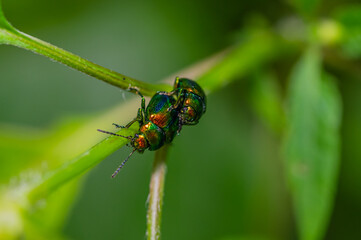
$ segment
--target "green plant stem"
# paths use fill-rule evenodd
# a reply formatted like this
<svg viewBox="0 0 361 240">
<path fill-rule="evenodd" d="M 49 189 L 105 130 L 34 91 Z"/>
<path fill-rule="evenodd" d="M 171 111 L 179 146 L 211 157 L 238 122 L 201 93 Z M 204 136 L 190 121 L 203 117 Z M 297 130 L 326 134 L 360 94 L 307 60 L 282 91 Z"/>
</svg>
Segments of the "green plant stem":
<svg viewBox="0 0 361 240">
<path fill-rule="evenodd" d="M 29 189 L 28 194 L 27 194 L 29 203 L 33 204 L 47 196 L 59 187 L 76 177 L 82 174 L 96 165 L 112 153 L 126 144 L 129 140 L 115 136 L 109 136 L 94 146 L 90 149 L 71 161 L 63 165 L 59 168 L 47 174 L 41 182 Z M 123 129 L 117 133 L 127 136 L 131 136 L 135 134 L 137 130 L 137 128 L 133 126 L 132 128 L 128 129 Z"/>
<path fill-rule="evenodd" d="M 149 96 L 153 96 L 156 91 L 162 90 L 166 91 L 170 90 L 170 86 L 162 84 L 156 85 L 145 83 L 103 67 L 78 56 L 46 42 L 9 27 L 5 29 L 0 29 L 0 33 L 2 40 L 0 43 L 4 43 L 16 46 L 36 53 L 47 57 L 91 76 L 115 86 L 126 90 L 132 87 L 138 88 L 143 95 Z"/>
<path fill-rule="evenodd" d="M 150 183 L 149 201 L 147 215 L 147 240 L 156 240 L 160 239 L 161 216 L 162 210 L 163 199 L 164 191 L 164 186 L 166 171 L 166 160 L 168 149 L 168 144 L 159 150 L 155 153 L 155 159 L 153 164 L 153 168 Z"/>
</svg>

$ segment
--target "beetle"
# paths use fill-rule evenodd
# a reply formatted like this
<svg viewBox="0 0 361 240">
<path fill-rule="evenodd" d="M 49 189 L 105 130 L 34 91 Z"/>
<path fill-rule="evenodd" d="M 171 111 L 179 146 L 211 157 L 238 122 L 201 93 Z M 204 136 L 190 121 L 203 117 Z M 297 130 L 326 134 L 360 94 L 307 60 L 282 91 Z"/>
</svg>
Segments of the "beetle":
<svg viewBox="0 0 361 240">
<path fill-rule="evenodd" d="M 175 96 L 166 92 L 158 92 L 153 96 L 148 105 L 145 109 L 145 98 L 137 89 L 131 88 L 130 90 L 138 94 L 141 98 L 141 106 L 138 110 L 137 116 L 125 126 L 121 126 L 117 124 L 113 123 L 117 128 L 128 128 L 138 121 L 139 124 L 139 131 L 133 136 L 125 136 L 110 132 L 98 129 L 98 131 L 108 134 L 125 138 L 130 139 L 130 144 L 133 148 L 133 150 L 128 157 L 127 157 L 113 174 L 112 179 L 116 176 L 124 165 L 136 150 L 140 153 L 142 153 L 147 149 L 152 151 L 158 149 L 164 145 L 171 142 L 177 133 L 179 124 L 178 114 L 177 109 L 167 110 L 177 102 Z"/>
<path fill-rule="evenodd" d="M 205 93 L 198 83 L 190 79 L 186 78 L 182 78 L 176 77 L 174 84 L 174 89 L 171 94 L 175 94 L 177 100 L 175 105 L 172 106 L 167 110 L 172 111 L 173 109 L 177 109 L 179 119 L 179 123 L 178 132 L 179 133 L 183 125 L 194 125 L 198 123 L 200 118 L 206 111 L 206 97 Z"/>
<path fill-rule="evenodd" d="M 112 175 L 112 179 L 116 176 L 135 151 L 142 153 L 147 149 L 151 151 L 156 150 L 163 146 L 164 144 L 171 143 L 176 135 L 180 133 L 183 125 L 193 125 L 197 124 L 200 118 L 206 112 L 206 96 L 203 90 L 195 81 L 185 78 L 176 77 L 173 91 L 169 92 L 159 91 L 152 97 L 147 107 L 145 107 L 145 97 L 135 88 L 129 88 L 129 91 L 133 91 L 141 97 L 141 106 L 138 110 L 137 116 L 125 126 L 121 126 L 117 124 L 113 123 L 117 128 L 128 128 L 136 122 L 139 122 L 139 131 L 133 136 L 125 136 L 110 132 L 98 129 L 100 132 L 129 139 L 133 150 Z"/>
</svg>

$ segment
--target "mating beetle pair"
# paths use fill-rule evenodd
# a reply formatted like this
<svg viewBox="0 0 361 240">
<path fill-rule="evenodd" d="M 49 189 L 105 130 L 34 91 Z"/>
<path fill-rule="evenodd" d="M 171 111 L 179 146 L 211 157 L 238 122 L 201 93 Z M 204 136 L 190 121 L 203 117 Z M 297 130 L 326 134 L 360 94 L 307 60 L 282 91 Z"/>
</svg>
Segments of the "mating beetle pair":
<svg viewBox="0 0 361 240">
<path fill-rule="evenodd" d="M 141 93 L 136 89 L 132 88 L 128 90 L 134 91 L 142 98 L 141 103 L 141 108 L 138 109 L 137 117 L 135 118 L 125 126 L 121 126 L 113 123 L 117 128 L 129 128 L 134 122 L 139 122 L 139 131 L 133 136 L 124 136 L 114 133 L 98 129 L 98 131 L 112 135 L 122 137 L 129 139 L 133 150 L 127 158 L 122 163 L 112 176 L 114 178 L 130 157 L 135 151 L 142 153 L 147 149 L 151 150 L 157 150 L 165 144 L 172 142 L 176 134 L 180 132 L 183 125 L 193 125 L 197 124 L 200 118 L 206 112 L 206 96 L 203 90 L 195 81 L 185 78 L 176 77 L 173 91 L 169 92 L 157 92 L 151 99 L 147 107 L 145 107 L 145 99 Z"/>
</svg>

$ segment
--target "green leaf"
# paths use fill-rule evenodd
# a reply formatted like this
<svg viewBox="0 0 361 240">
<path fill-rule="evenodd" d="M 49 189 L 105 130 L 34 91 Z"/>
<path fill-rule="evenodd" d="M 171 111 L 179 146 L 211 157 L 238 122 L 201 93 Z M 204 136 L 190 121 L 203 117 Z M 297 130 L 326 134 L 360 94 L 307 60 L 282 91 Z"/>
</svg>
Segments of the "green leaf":
<svg viewBox="0 0 361 240">
<path fill-rule="evenodd" d="M 339 153 L 340 143 L 339 136 L 341 113 L 341 101 L 338 91 L 330 77 L 326 77 L 322 78 L 322 73 L 320 55 L 318 48 L 310 48 L 296 65 L 291 74 L 289 96 L 288 128 L 285 140 L 285 166 L 291 190 L 299 234 L 301 240 L 315 240 L 323 238 L 329 219 L 332 207 L 338 171 Z"/>
<path fill-rule="evenodd" d="M 306 17 L 308 17 L 312 16 L 315 12 L 321 1 L 322 0 L 288 0 L 293 7 L 302 15 Z"/>
<path fill-rule="evenodd" d="M 353 5 L 355 6 L 350 6 L 340 9 L 339 8 L 335 14 L 336 21 L 338 21 L 342 28 L 342 32 L 341 47 L 345 56 L 349 58 L 359 58 L 361 55 L 361 5 Z"/>
<path fill-rule="evenodd" d="M 281 92 L 281 88 L 279 85 L 279 83 L 274 75 L 269 73 L 257 73 L 252 80 L 250 88 L 250 102 L 255 112 L 259 117 L 264 124 L 270 129 L 276 133 L 281 133 L 284 127 L 284 123 L 285 119 L 282 99 Z"/>
</svg>

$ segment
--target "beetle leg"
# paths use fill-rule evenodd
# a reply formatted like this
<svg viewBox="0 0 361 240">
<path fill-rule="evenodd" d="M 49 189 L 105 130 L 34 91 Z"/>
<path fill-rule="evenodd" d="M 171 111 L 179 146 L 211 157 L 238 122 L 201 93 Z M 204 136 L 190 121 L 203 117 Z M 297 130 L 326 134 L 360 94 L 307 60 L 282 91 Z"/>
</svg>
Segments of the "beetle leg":
<svg viewBox="0 0 361 240">
<path fill-rule="evenodd" d="M 180 80 L 179 76 L 176 76 L 176 78 L 174 84 L 174 88 L 178 88 L 179 84 L 179 80 Z"/>
<path fill-rule="evenodd" d="M 113 125 L 117 128 L 127 129 L 133 124 L 138 121 L 139 123 L 139 119 L 138 116 L 135 118 L 126 125 L 127 126 L 122 126 L 115 123 L 111 124 Z M 138 113 L 139 115 L 139 111 L 138 109 Z"/>
<path fill-rule="evenodd" d="M 144 121 L 144 118 L 143 113 L 141 108 L 138 109 L 137 117 L 135 118 L 131 121 L 125 126 L 121 126 L 117 125 L 121 128 L 125 128 L 127 129 L 132 126 L 135 122 L 139 122 L 139 125 L 143 125 Z M 113 125 L 115 125 L 114 123 Z"/>
<path fill-rule="evenodd" d="M 191 123 L 187 123 L 187 125 L 197 125 L 199 121 L 198 120 L 195 122 Z"/>
<path fill-rule="evenodd" d="M 186 91 L 184 88 L 180 93 L 175 104 L 171 106 L 167 109 L 168 112 L 174 109 L 177 109 L 182 103 L 183 105 L 184 99 L 184 93 L 186 93 Z"/>
<path fill-rule="evenodd" d="M 139 108 L 138 111 L 137 115 L 136 120 L 137 121 L 139 122 L 140 126 L 144 124 L 145 120 L 145 110 L 143 108 Z"/>
<path fill-rule="evenodd" d="M 176 93 L 176 90 L 174 90 L 165 94 L 168 95 L 170 96 Z"/>
<path fill-rule="evenodd" d="M 140 125 L 143 125 L 144 121 L 144 119 L 143 112 L 141 108 L 138 109 L 137 117 L 135 118 L 131 121 L 125 126 L 122 126 L 115 123 L 111 124 L 113 125 L 117 128 L 123 128 L 127 129 L 132 126 L 135 122 L 139 122 Z"/>
<path fill-rule="evenodd" d="M 138 109 L 137 117 L 133 120 L 135 121 L 129 125 L 129 126 L 135 122 L 136 121 L 138 121 L 140 125 L 144 125 L 143 124 L 145 120 L 146 111 L 145 104 L 145 100 L 144 96 L 140 93 L 138 89 L 134 88 L 130 88 L 130 90 L 132 90 L 141 97 L 141 108 Z"/>
<path fill-rule="evenodd" d="M 144 118 L 145 114 L 145 100 L 144 96 L 140 93 L 138 89 L 133 87 L 129 87 L 128 91 L 133 91 L 138 95 L 141 97 L 141 108 L 138 109 L 137 117 L 135 118 L 131 121 L 125 126 L 123 126 L 113 123 L 113 125 L 117 128 L 126 128 L 126 129 L 130 127 L 130 126 L 136 122 L 139 122 L 140 125 L 144 125 L 143 124 L 145 120 Z"/>
<path fill-rule="evenodd" d="M 178 124 L 177 136 L 178 135 L 179 135 L 183 125 L 182 119 L 180 117 Z"/>
<path fill-rule="evenodd" d="M 117 128 L 125 128 L 125 126 L 122 126 L 115 123 L 112 123 L 112 125 L 113 125 Z"/>
<path fill-rule="evenodd" d="M 139 89 L 138 89 L 134 87 L 129 87 L 128 90 L 131 91 L 135 92 L 135 93 L 141 97 L 141 108 L 140 108 L 143 113 L 143 116 L 145 116 L 146 109 L 145 104 L 145 100 L 144 96 L 140 93 Z M 138 114 L 139 116 L 139 111 Z M 143 117 L 142 118 L 144 121 Z"/>
</svg>

